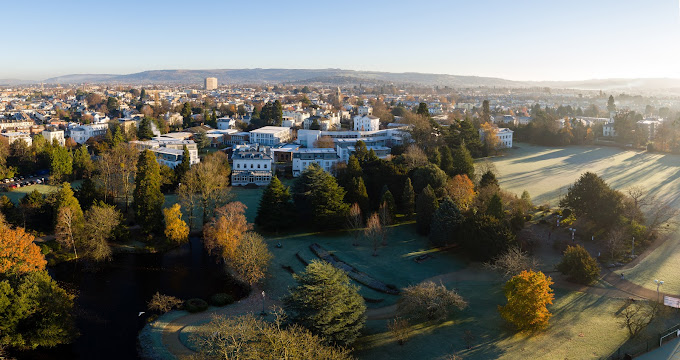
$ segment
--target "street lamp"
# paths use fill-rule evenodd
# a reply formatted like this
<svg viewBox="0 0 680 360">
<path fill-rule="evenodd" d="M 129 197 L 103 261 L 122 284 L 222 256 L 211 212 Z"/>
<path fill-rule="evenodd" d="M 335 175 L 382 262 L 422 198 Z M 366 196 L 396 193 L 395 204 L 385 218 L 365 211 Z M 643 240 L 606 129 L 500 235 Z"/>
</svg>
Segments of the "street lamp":
<svg viewBox="0 0 680 360">
<path fill-rule="evenodd" d="M 560 220 L 562 217 L 561 215 L 557 215 L 557 226 L 558 228 L 560 224 Z"/>
<path fill-rule="evenodd" d="M 265 311 L 265 291 L 262 291 L 262 312 L 260 314 L 261 316 L 265 316 L 268 314 Z"/>
<path fill-rule="evenodd" d="M 574 241 L 575 233 L 576 229 L 574 228 L 569 228 L 569 231 L 571 231 L 571 238 L 572 242 Z"/>
<path fill-rule="evenodd" d="M 655 282 L 657 285 L 657 302 L 659 302 L 660 298 L 660 294 L 659 290 L 660 286 L 664 284 L 664 281 L 660 280 L 655 280 Z"/>
<path fill-rule="evenodd" d="M 635 242 L 635 238 L 633 235 L 632 240 L 631 258 L 632 256 L 633 258 L 635 254 L 634 253 L 634 246 Z"/>
</svg>

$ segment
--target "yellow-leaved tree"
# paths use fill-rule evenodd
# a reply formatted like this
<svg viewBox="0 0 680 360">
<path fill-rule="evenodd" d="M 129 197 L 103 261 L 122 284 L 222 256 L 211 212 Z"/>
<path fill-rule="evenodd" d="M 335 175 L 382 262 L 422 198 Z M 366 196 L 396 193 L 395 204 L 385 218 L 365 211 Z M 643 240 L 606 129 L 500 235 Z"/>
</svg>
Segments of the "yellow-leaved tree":
<svg viewBox="0 0 680 360">
<path fill-rule="evenodd" d="M 552 315 L 547 308 L 548 305 L 553 303 L 554 296 L 553 291 L 550 287 L 553 283 L 552 279 L 539 271 L 525 271 L 511 278 L 505 285 L 503 290 L 508 302 L 505 306 L 499 306 L 499 312 L 504 319 L 515 326 L 519 331 L 528 330 L 538 330 L 546 327 Z"/>
<path fill-rule="evenodd" d="M 172 207 L 163 209 L 165 221 L 165 229 L 164 233 L 166 238 L 172 243 L 179 244 L 186 242 L 189 234 L 189 228 L 185 221 L 182 220 L 181 206 L 176 202 Z"/>
</svg>

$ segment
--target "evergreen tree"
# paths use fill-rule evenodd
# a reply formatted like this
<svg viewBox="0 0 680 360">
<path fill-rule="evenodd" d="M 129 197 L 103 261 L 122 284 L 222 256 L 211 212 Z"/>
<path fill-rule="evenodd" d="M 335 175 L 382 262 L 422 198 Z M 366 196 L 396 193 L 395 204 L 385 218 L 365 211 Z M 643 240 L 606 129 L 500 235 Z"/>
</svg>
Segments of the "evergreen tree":
<svg viewBox="0 0 680 360">
<path fill-rule="evenodd" d="M 484 99 L 482 106 L 482 123 L 489 123 L 491 119 L 490 107 L 489 100 Z"/>
<path fill-rule="evenodd" d="M 370 212 L 369 206 L 369 199 L 366 187 L 362 177 L 355 177 L 350 181 L 350 185 L 345 195 L 344 199 L 346 203 L 351 204 L 358 203 L 361 209 L 362 213 L 367 214 Z"/>
<path fill-rule="evenodd" d="M 396 212 L 395 200 L 392 194 L 389 190 L 387 190 L 382 194 L 380 201 L 380 205 L 385 204 L 390 215 L 390 223 L 394 223 Z"/>
<path fill-rule="evenodd" d="M 64 180 L 68 179 L 72 173 L 73 167 L 73 160 L 70 151 L 64 147 L 59 146 L 52 149 L 50 159 L 50 173 L 51 177 L 50 180 L 54 183 L 59 183 Z"/>
<path fill-rule="evenodd" d="M 475 168 L 473 159 L 468 149 L 462 143 L 453 153 L 453 171 L 452 175 L 467 175 L 469 179 L 474 179 Z"/>
<path fill-rule="evenodd" d="M 342 225 L 349 207 L 343 200 L 345 194 L 345 190 L 337 184 L 336 180 L 332 175 L 325 171 L 317 163 L 312 163 L 302 173 L 295 183 L 293 189 L 294 202 L 302 221 L 306 223 L 311 223 L 320 228 L 336 228 Z"/>
<path fill-rule="evenodd" d="M 89 178 L 94 170 L 94 164 L 88 151 L 87 150 L 87 146 L 83 145 L 78 148 L 75 152 L 73 158 L 73 172 L 76 179 Z"/>
<path fill-rule="evenodd" d="M 564 274 L 569 276 L 569 280 L 586 285 L 591 283 L 599 277 L 600 273 L 600 268 L 595 259 L 589 254 L 587 250 L 580 245 L 568 246 L 564 252 L 562 260 L 557 266 L 557 270 Z"/>
<path fill-rule="evenodd" d="M 441 154 L 439 150 L 439 148 L 434 148 L 429 152 L 428 157 L 429 162 L 437 166 L 438 167 L 440 167 L 441 161 Z"/>
<path fill-rule="evenodd" d="M 416 224 L 418 233 L 424 235 L 429 234 L 433 216 L 438 207 L 438 202 L 433 189 L 429 184 L 427 186 L 418 197 L 416 203 Z"/>
<path fill-rule="evenodd" d="M 480 188 L 484 188 L 488 186 L 494 186 L 498 187 L 498 182 L 494 173 L 490 170 L 483 174 L 480 180 L 479 186 Z"/>
<path fill-rule="evenodd" d="M 134 206 L 137 222 L 145 232 L 149 233 L 162 231 L 163 219 L 162 207 L 164 202 L 164 198 L 161 189 L 161 184 L 160 167 L 153 153 L 149 149 L 140 153 L 135 181 L 134 198 Z"/>
<path fill-rule="evenodd" d="M 146 97 L 146 92 L 144 88 L 141 89 L 140 97 L 140 101 L 143 101 Z"/>
<path fill-rule="evenodd" d="M 274 176 L 268 186 L 264 191 L 259 204 L 257 215 L 255 219 L 255 224 L 264 229 L 271 231 L 277 231 L 285 228 L 291 225 L 290 217 L 293 215 L 293 205 L 288 187 L 284 186 L 278 178 Z"/>
<path fill-rule="evenodd" d="M 192 110 L 191 105 L 189 102 L 185 102 L 183 106 L 181 113 L 183 117 L 183 127 L 188 128 L 186 127 L 190 127 L 193 120 L 192 117 Z"/>
<path fill-rule="evenodd" d="M 495 218 L 499 220 L 505 220 L 505 213 L 504 213 L 502 200 L 496 192 L 490 199 L 487 205 L 486 214 Z"/>
<path fill-rule="evenodd" d="M 413 213 L 415 204 L 415 195 L 414 190 L 412 186 L 410 178 L 406 178 L 402 194 L 401 207 L 401 212 L 409 218 Z"/>
<path fill-rule="evenodd" d="M 191 166 L 190 161 L 190 154 L 188 149 L 186 145 L 184 145 L 183 148 L 183 155 L 181 163 L 176 166 L 174 170 L 175 172 L 177 181 L 182 182 L 184 176 L 189 170 Z"/>
<path fill-rule="evenodd" d="M 440 167 L 447 175 L 451 176 L 455 175 L 453 163 L 453 158 L 451 150 L 448 146 L 443 146 L 440 151 L 441 155 Z"/>
<path fill-rule="evenodd" d="M 291 313 L 293 321 L 308 329 L 313 333 L 323 338 L 326 342 L 343 346 L 349 346 L 358 338 L 366 320 L 366 306 L 362 297 L 358 292 L 358 287 L 352 284 L 346 273 L 326 262 L 312 261 L 306 268 L 303 273 L 294 275 L 297 284 L 284 299 L 285 309 Z"/>
<path fill-rule="evenodd" d="M 453 235 L 457 232 L 458 228 L 463 222 L 464 218 L 460 211 L 451 198 L 447 197 L 440 202 L 439 206 L 433 215 L 430 234 L 430 239 L 436 246 L 443 246 L 451 244 L 453 241 Z"/>
<path fill-rule="evenodd" d="M 79 202 L 75 196 L 73 191 L 69 183 L 64 182 L 61 187 L 57 192 L 53 194 L 54 208 L 54 213 L 58 214 L 60 210 L 64 207 L 70 207 L 74 215 L 74 219 L 77 219 L 77 221 L 82 222 L 83 220 L 83 213 Z"/>
<path fill-rule="evenodd" d="M 427 104 L 423 102 L 420 102 L 418 107 L 416 111 L 416 114 L 427 117 L 431 116 L 430 115 L 429 110 Z"/>
<path fill-rule="evenodd" d="M 413 177 L 412 175 L 414 189 L 418 193 L 422 191 L 427 186 L 431 186 L 433 190 L 438 191 L 445 186 L 448 179 L 447 175 L 439 167 L 434 164 L 428 164 L 424 166 L 416 168 L 413 172 Z"/>
<path fill-rule="evenodd" d="M 151 119 L 145 116 L 140 123 L 138 132 L 137 133 L 138 138 L 141 140 L 151 139 L 154 136 L 151 123 Z"/>
<path fill-rule="evenodd" d="M 364 141 L 360 140 L 358 140 L 355 145 L 355 155 L 360 164 L 364 164 L 368 161 L 369 157 L 369 153 L 366 145 Z"/>
</svg>

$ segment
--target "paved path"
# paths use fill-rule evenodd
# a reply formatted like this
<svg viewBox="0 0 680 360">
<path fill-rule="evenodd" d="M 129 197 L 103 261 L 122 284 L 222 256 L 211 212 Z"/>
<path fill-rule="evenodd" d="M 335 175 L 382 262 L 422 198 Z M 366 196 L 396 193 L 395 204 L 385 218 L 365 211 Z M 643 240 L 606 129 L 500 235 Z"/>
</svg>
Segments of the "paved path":
<svg viewBox="0 0 680 360">
<path fill-rule="evenodd" d="M 677 338 L 665 344 L 661 347 L 642 355 L 634 358 L 640 360 L 680 360 L 680 338 Z"/>
</svg>

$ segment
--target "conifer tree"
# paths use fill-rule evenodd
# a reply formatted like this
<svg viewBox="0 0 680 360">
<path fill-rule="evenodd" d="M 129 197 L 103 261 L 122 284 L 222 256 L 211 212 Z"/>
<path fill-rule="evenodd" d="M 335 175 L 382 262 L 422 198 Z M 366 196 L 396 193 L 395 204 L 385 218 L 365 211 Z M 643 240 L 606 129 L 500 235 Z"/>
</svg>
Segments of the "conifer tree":
<svg viewBox="0 0 680 360">
<path fill-rule="evenodd" d="M 257 215 L 255 219 L 255 224 L 262 228 L 271 231 L 277 231 L 287 227 L 292 223 L 291 218 L 293 214 L 293 205 L 291 201 L 291 196 L 288 188 L 282 184 L 278 177 L 274 176 L 268 186 L 264 191 L 259 204 Z"/>
<path fill-rule="evenodd" d="M 162 206 L 164 202 L 164 198 L 161 189 L 161 184 L 160 167 L 156 160 L 155 155 L 149 150 L 145 150 L 140 154 L 135 182 L 136 187 L 133 194 L 134 198 L 134 206 L 137 223 L 142 226 L 143 230 L 148 233 L 162 231 L 162 225 L 163 219 Z"/>
<path fill-rule="evenodd" d="M 176 166 L 174 170 L 175 170 L 176 177 L 177 181 L 181 183 L 185 174 L 188 172 L 191 166 L 190 161 L 190 154 L 188 149 L 186 145 L 184 145 L 183 148 L 183 155 L 181 163 Z"/>
<path fill-rule="evenodd" d="M 394 198 L 390 190 L 386 190 L 382 195 L 380 201 L 381 206 L 385 205 L 388 212 L 390 216 L 390 223 L 394 223 L 396 211 L 396 207 Z"/>
<path fill-rule="evenodd" d="M 452 199 L 447 197 L 441 201 L 433 216 L 431 227 L 430 239 L 435 245 L 440 246 L 449 245 L 453 240 L 453 235 L 464 220 L 464 218 Z"/>
<path fill-rule="evenodd" d="M 344 198 L 346 203 L 351 204 L 358 203 L 361 209 L 362 213 L 367 214 L 370 206 L 369 199 L 366 187 L 362 177 L 354 177 L 350 182 L 350 184 Z"/>
<path fill-rule="evenodd" d="M 154 135 L 152 130 L 151 121 L 148 117 L 145 116 L 140 123 L 139 128 L 137 135 L 140 140 L 149 139 L 151 139 Z"/>
<path fill-rule="evenodd" d="M 310 223 L 320 228 L 336 228 L 342 225 L 349 207 L 343 200 L 345 194 L 345 190 L 337 184 L 336 180 L 332 175 L 325 171 L 317 163 L 312 163 L 302 173 L 295 183 L 293 189 L 294 202 L 301 220 L 306 223 Z"/>
<path fill-rule="evenodd" d="M 504 213 L 502 200 L 498 194 L 494 194 L 490 199 L 487 205 L 486 214 L 495 218 L 502 221 L 505 217 L 505 213 Z"/>
<path fill-rule="evenodd" d="M 454 174 L 453 158 L 451 150 L 448 146 L 443 146 L 440 151 L 441 155 L 441 161 L 439 166 L 447 175 L 451 176 L 455 175 Z"/>
<path fill-rule="evenodd" d="M 418 196 L 416 204 L 416 224 L 418 233 L 425 235 L 429 234 L 433 216 L 438 207 L 438 202 L 433 189 L 429 184 Z"/>
<path fill-rule="evenodd" d="M 411 182 L 410 178 L 406 178 L 402 194 L 401 207 L 401 212 L 408 217 L 409 217 L 413 214 L 415 202 L 415 194 Z"/>
<path fill-rule="evenodd" d="M 453 173 L 450 175 L 467 175 L 469 179 L 474 179 L 474 174 L 475 170 L 474 163 L 473 159 L 469 151 L 465 145 L 461 143 L 458 148 L 454 151 L 452 155 L 453 165 Z"/>
</svg>

